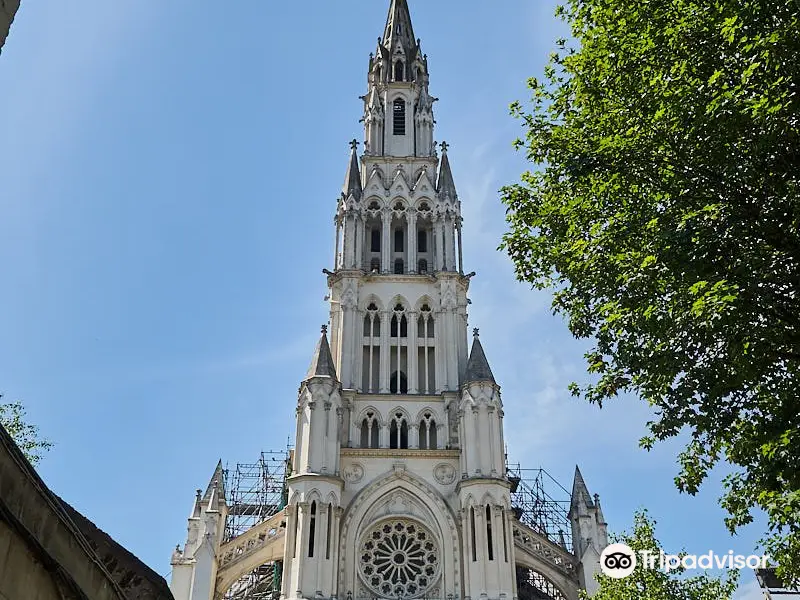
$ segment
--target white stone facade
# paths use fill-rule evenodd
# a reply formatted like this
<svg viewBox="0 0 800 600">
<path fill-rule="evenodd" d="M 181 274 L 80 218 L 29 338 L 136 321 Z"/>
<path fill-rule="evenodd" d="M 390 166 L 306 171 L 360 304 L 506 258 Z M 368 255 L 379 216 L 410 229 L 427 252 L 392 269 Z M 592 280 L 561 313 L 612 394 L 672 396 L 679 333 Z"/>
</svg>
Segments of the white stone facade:
<svg viewBox="0 0 800 600">
<path fill-rule="evenodd" d="M 406 0 L 392 0 L 384 34 L 370 62 L 364 115 L 365 149 L 360 157 L 354 141 L 335 221 L 334 271 L 327 271 L 331 312 L 298 397 L 296 436 L 287 505 L 277 520 L 222 546 L 218 517 L 222 510 L 201 497 L 186 549 L 175 551 L 173 584 L 176 600 L 215 600 L 239 572 L 281 556 L 281 598 L 398 599 L 412 598 L 509 600 L 519 597 L 516 566 L 535 570 L 548 580 L 553 600 L 577 598 L 577 588 L 597 565 L 581 565 L 576 556 L 519 522 L 511 507 L 511 483 L 506 474 L 502 400 L 477 334 L 468 350 L 467 295 L 471 274 L 464 275 L 461 248 L 461 211 L 445 143 L 439 155 L 433 141 L 433 113 L 427 59 L 414 35 Z M 600 505 L 574 508 L 580 553 L 588 547 L 603 550 L 606 532 L 581 523 Z M 213 552 L 198 552 L 204 541 Z"/>
</svg>

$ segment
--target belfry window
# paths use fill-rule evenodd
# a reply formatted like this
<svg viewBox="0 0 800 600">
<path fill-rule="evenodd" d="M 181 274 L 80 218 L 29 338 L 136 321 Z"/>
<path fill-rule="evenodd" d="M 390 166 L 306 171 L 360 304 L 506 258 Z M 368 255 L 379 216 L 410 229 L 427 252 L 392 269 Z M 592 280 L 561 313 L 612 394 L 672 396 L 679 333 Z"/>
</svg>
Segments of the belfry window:
<svg viewBox="0 0 800 600">
<path fill-rule="evenodd" d="M 427 232 L 421 229 L 418 233 L 417 246 L 418 252 L 425 253 L 428 251 L 427 246 Z"/>
<path fill-rule="evenodd" d="M 404 231 L 401 229 L 396 229 L 394 233 L 394 252 L 404 252 Z"/>
<path fill-rule="evenodd" d="M 406 112 L 405 101 L 401 98 L 396 98 L 393 103 L 393 135 L 404 136 L 406 132 Z"/>
<path fill-rule="evenodd" d="M 407 394 L 408 392 L 407 378 L 405 373 L 396 371 L 392 373 L 390 384 L 390 393 L 397 394 Z"/>
<path fill-rule="evenodd" d="M 418 376 L 417 387 L 419 393 L 428 394 L 434 393 L 435 389 L 435 335 L 433 314 L 430 305 L 426 303 L 420 307 L 417 319 L 417 372 Z"/>
<path fill-rule="evenodd" d="M 368 305 L 364 319 L 363 333 L 362 378 L 362 389 L 366 392 L 377 392 L 379 387 L 381 351 L 380 350 L 381 318 L 376 304 L 373 302 Z M 364 442 L 362 440 L 362 447 L 366 447 Z"/>
<path fill-rule="evenodd" d="M 404 80 L 404 76 L 405 68 L 403 62 L 399 60 L 395 62 L 394 69 L 394 77 L 395 81 L 400 81 L 400 82 Z"/>
<path fill-rule="evenodd" d="M 372 228 L 370 236 L 370 252 L 381 252 L 381 231 L 377 228 Z"/>
<path fill-rule="evenodd" d="M 403 274 L 404 272 L 404 263 L 403 259 L 396 259 L 394 262 L 394 274 Z"/>
<path fill-rule="evenodd" d="M 428 263 L 426 259 L 419 259 L 418 264 L 418 272 L 421 274 L 427 274 L 428 270 Z"/>
</svg>

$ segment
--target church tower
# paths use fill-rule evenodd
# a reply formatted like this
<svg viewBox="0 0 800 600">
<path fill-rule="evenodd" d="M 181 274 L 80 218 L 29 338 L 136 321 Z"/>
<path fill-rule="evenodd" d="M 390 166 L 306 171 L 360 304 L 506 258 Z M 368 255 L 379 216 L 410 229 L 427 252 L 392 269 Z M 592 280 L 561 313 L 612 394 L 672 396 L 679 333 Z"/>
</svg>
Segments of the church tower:
<svg viewBox="0 0 800 600">
<path fill-rule="evenodd" d="M 374 599 L 499 600 L 526 599 L 577 600 L 581 564 L 563 541 L 523 521 L 510 500 L 514 483 L 506 468 L 502 399 L 476 328 L 468 340 L 467 294 L 472 274 L 463 273 L 461 206 L 445 143 L 434 144 L 434 99 L 429 92 L 429 64 L 413 28 L 407 0 L 391 0 L 384 31 L 369 61 L 363 108 L 364 143 L 351 142 L 343 187 L 335 211 L 335 244 L 331 270 L 326 269 L 331 317 L 322 330 L 311 365 L 298 391 L 295 438 L 285 508 L 235 539 L 221 541 L 218 516 L 226 512 L 224 489 L 198 498 L 186 546 L 173 555 L 173 590 L 177 600 L 215 600 L 229 597 L 232 582 L 254 568 L 272 564 L 281 599 Z M 595 514 L 582 496 L 574 507 L 575 534 L 592 537 L 594 550 L 601 551 L 604 544 L 585 514 Z M 579 547 L 587 561 L 595 558 L 582 541 Z"/>
</svg>

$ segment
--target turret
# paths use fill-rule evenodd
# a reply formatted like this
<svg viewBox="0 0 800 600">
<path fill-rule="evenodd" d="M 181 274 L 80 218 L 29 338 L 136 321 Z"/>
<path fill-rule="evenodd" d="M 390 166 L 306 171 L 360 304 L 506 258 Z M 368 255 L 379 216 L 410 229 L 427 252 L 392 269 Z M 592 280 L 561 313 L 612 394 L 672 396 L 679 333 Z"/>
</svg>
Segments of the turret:
<svg viewBox="0 0 800 600">
<path fill-rule="evenodd" d="M 217 554 L 223 538 L 225 521 L 228 513 L 224 482 L 224 472 L 220 460 L 204 493 L 198 488 L 191 513 L 188 522 L 188 536 L 183 549 L 176 547 L 171 560 L 172 570 L 171 591 L 176 600 L 213 600 L 213 596 L 217 569 Z"/>
<path fill-rule="evenodd" d="M 341 386 L 338 380 L 327 337 L 327 326 L 323 326 L 321 336 L 316 348 L 307 374 L 300 387 L 297 409 L 297 433 L 294 457 L 293 473 L 300 475 L 309 473 L 322 474 L 336 473 L 338 469 L 339 447 L 339 418 L 341 411 Z"/>
<path fill-rule="evenodd" d="M 462 510 L 462 526 L 466 532 L 464 552 L 465 578 L 472 598 L 512 598 L 516 596 L 516 580 L 513 542 L 511 534 L 510 485 L 505 475 L 504 449 L 500 392 L 479 339 L 479 331 L 475 328 L 472 347 L 463 377 L 458 415 L 461 456 L 461 480 L 459 491 Z"/>
<path fill-rule="evenodd" d="M 498 477 L 504 476 L 504 447 L 502 419 L 503 415 L 500 389 L 495 380 L 480 341 L 478 328 L 473 333 L 473 342 L 462 384 L 459 412 L 459 419 L 462 430 L 462 476 L 469 477 L 481 476 Z"/>
<path fill-rule="evenodd" d="M 336 596 L 335 582 L 341 497 L 343 482 L 339 475 L 342 422 L 342 386 L 338 379 L 327 336 L 327 326 L 323 326 L 309 369 L 299 389 L 297 412 L 297 431 L 294 457 L 293 474 L 288 480 L 289 503 L 286 508 L 287 532 L 282 581 L 282 597 L 307 598 Z"/>
<path fill-rule="evenodd" d="M 594 594 L 599 586 L 594 577 L 600 570 L 600 555 L 608 543 L 607 526 L 600 506 L 599 495 L 591 496 L 579 469 L 576 465 L 570 509 L 568 516 L 571 522 L 573 537 L 573 551 L 579 562 L 579 576 L 581 584 L 590 595 Z"/>
</svg>

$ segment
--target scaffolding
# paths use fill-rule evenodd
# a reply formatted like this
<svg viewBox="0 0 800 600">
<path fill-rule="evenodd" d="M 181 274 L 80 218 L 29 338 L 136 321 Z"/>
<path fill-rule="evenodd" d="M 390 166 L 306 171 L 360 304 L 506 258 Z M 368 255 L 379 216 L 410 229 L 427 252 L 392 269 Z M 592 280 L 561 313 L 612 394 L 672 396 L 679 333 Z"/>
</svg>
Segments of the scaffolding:
<svg viewBox="0 0 800 600">
<path fill-rule="evenodd" d="M 225 487 L 228 493 L 228 503 L 229 511 L 225 526 L 224 542 L 226 542 L 244 533 L 256 525 L 282 510 L 287 501 L 287 491 L 286 480 L 289 474 L 290 448 L 283 451 L 264 451 L 255 463 L 239 463 L 232 469 L 225 469 Z"/>
<path fill-rule="evenodd" d="M 572 551 L 571 525 L 568 517 L 571 494 L 544 469 L 524 469 L 518 464 L 507 464 L 507 475 L 511 485 L 511 498 L 512 508 L 518 520 L 569 552 Z"/>
<path fill-rule="evenodd" d="M 291 450 L 288 446 L 285 451 L 262 451 L 260 457 L 255 463 L 237 463 L 235 467 L 225 470 L 225 487 L 227 491 L 229 512 L 225 522 L 224 542 L 229 541 L 276 514 L 285 507 L 288 499 L 287 479 L 291 474 Z M 224 600 L 272 600 L 278 597 L 280 592 L 281 564 L 279 560 L 258 567 L 235 582 L 224 595 Z"/>
</svg>

